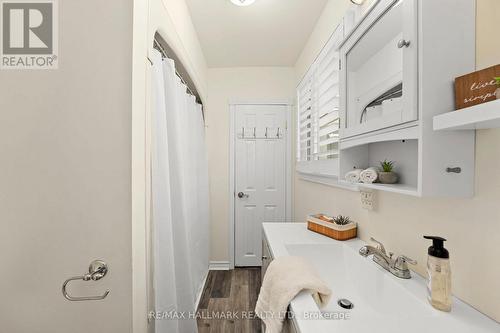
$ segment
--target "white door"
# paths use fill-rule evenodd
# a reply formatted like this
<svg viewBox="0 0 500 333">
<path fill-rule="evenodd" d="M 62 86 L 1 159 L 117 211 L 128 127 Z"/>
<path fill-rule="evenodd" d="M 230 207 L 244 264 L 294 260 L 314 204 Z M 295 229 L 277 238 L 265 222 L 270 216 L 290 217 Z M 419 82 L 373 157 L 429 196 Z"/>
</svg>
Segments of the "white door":
<svg viewBox="0 0 500 333">
<path fill-rule="evenodd" d="M 283 105 L 237 105 L 235 109 L 235 175 L 235 266 L 260 266 L 262 262 L 262 229 L 262 222 L 284 221 L 286 216 L 286 140 L 286 117 L 287 107 Z"/>
</svg>

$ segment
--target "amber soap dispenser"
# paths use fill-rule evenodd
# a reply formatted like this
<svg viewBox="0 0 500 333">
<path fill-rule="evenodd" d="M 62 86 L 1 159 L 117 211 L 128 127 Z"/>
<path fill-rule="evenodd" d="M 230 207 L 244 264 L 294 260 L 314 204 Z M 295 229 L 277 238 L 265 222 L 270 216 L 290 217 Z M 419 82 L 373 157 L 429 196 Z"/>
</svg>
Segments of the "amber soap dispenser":
<svg viewBox="0 0 500 333">
<path fill-rule="evenodd" d="M 446 239 L 436 236 L 424 236 L 425 239 L 429 239 L 433 241 L 433 245 L 428 248 L 428 259 L 427 263 L 428 281 L 427 290 L 428 288 L 428 299 L 432 306 L 437 309 L 443 311 L 451 311 L 452 300 L 451 287 L 451 270 L 448 250 L 444 246 L 444 242 Z"/>
</svg>

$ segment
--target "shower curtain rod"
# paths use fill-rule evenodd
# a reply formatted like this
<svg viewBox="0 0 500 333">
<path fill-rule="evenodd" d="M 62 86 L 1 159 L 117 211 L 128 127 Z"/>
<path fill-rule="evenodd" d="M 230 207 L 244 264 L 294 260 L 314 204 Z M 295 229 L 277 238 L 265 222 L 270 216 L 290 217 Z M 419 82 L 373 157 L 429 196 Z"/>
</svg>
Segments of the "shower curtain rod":
<svg viewBox="0 0 500 333">
<path fill-rule="evenodd" d="M 166 51 L 162 46 L 160 42 L 155 38 L 154 39 L 154 48 L 158 50 L 161 54 L 163 58 L 168 58 L 170 59 L 167 52 Z M 182 83 L 186 86 L 186 88 L 189 93 L 190 94 L 196 98 L 196 94 L 194 94 L 182 76 L 177 70 L 174 66 L 175 73 L 180 79 Z"/>
</svg>

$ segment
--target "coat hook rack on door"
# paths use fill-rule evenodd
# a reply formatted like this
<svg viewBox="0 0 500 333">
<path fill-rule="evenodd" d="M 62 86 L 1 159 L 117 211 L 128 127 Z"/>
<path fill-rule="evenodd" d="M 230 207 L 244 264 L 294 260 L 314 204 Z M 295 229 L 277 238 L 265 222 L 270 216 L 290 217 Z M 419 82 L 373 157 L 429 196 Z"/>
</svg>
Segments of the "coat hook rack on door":
<svg viewBox="0 0 500 333">
<path fill-rule="evenodd" d="M 257 137 L 256 132 L 257 134 L 257 128 L 255 127 L 252 128 L 252 135 L 250 136 L 246 136 L 246 132 L 245 127 L 242 127 L 241 132 L 242 133 L 238 133 L 237 138 L 240 139 L 246 139 L 267 140 L 274 140 L 283 139 L 282 129 L 279 127 L 277 128 L 276 135 L 274 136 L 270 136 L 269 134 L 270 130 L 269 126 L 265 128 L 265 133 L 263 137 Z"/>
</svg>

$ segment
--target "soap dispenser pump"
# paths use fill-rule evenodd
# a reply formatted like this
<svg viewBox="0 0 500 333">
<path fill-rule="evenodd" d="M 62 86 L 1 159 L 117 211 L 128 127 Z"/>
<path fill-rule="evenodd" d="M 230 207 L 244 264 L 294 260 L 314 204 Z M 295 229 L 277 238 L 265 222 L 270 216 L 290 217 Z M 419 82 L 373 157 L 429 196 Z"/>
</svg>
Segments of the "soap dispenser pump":
<svg viewBox="0 0 500 333">
<path fill-rule="evenodd" d="M 451 299 L 451 271 L 449 259 L 449 252 L 444 246 L 444 242 L 446 239 L 436 236 L 424 236 L 425 239 L 429 239 L 433 241 L 433 245 L 428 248 L 428 259 L 427 263 L 428 281 L 428 299 L 432 306 L 437 309 L 443 311 L 451 311 L 452 300 Z"/>
</svg>

